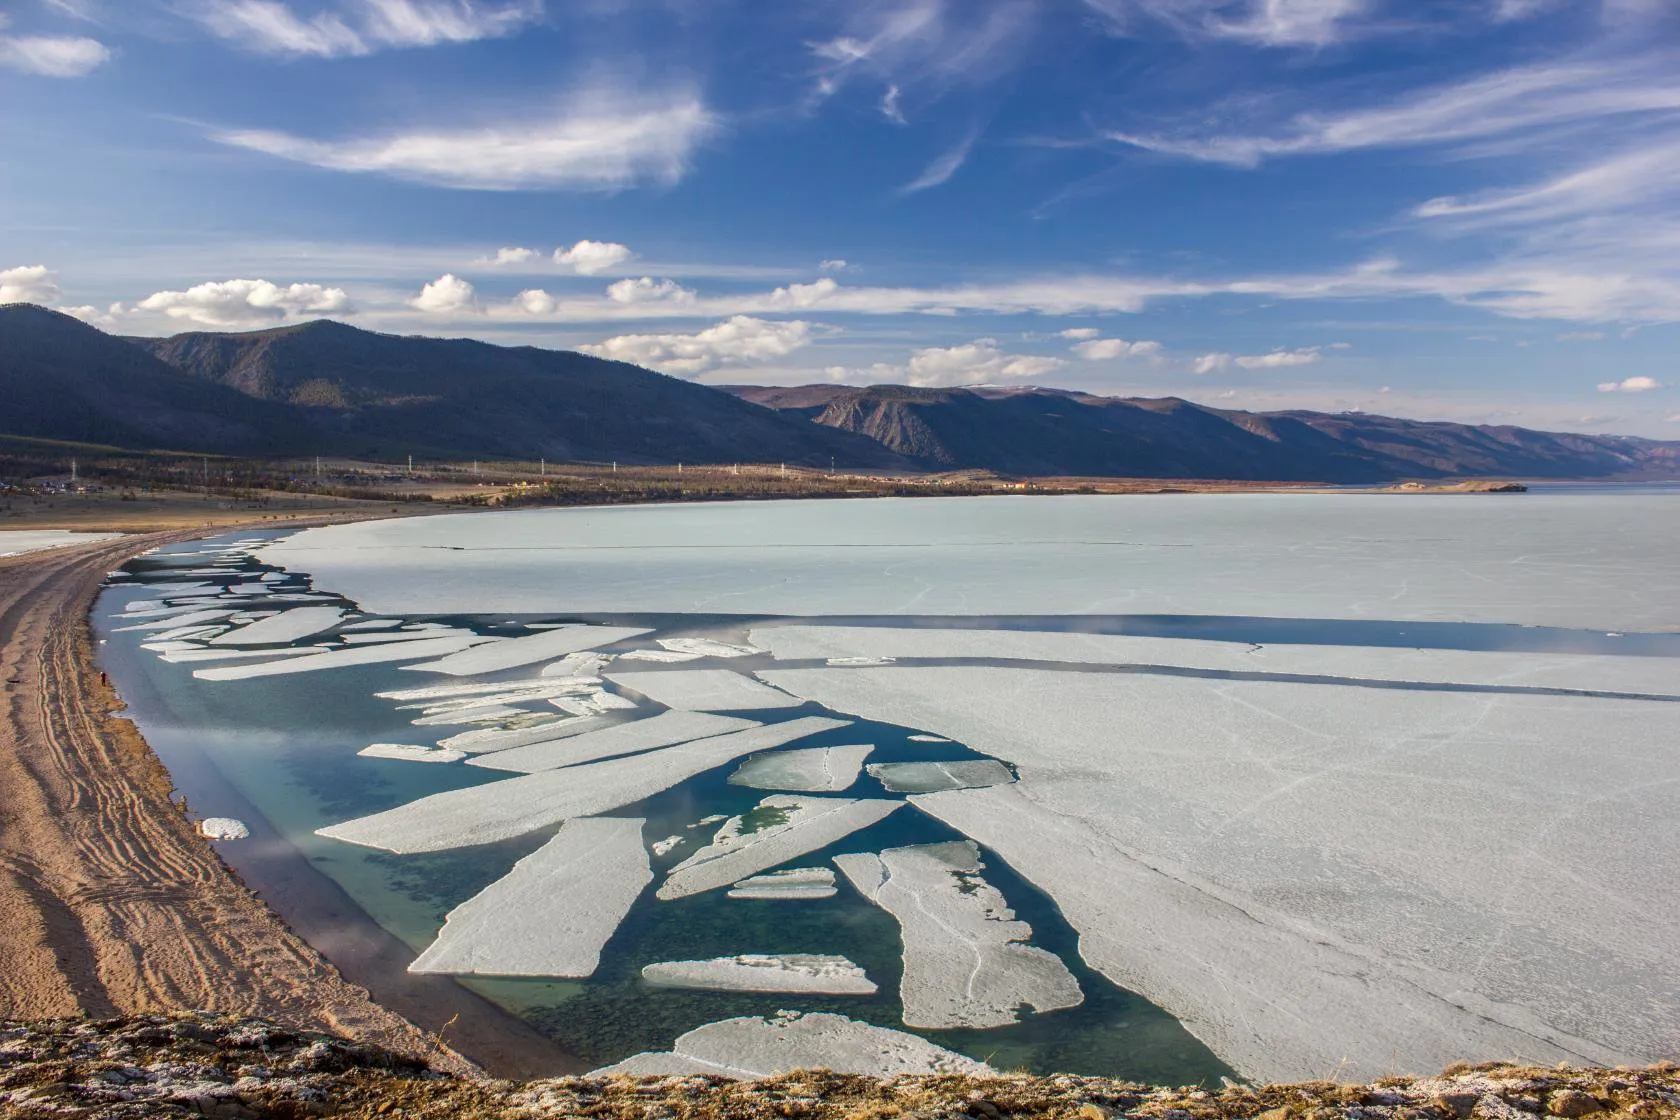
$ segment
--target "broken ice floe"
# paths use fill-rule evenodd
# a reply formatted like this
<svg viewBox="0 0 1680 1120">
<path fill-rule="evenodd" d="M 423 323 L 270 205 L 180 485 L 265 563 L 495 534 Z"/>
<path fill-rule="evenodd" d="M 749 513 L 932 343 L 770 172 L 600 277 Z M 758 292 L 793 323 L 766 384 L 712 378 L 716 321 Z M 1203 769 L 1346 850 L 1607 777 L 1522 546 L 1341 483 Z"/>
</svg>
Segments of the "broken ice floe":
<svg viewBox="0 0 1680 1120">
<path fill-rule="evenodd" d="M 950 789 L 975 788 L 1009 783 L 1015 780 L 1014 774 L 1003 764 L 993 759 L 932 761 L 876 764 L 868 766 L 868 773 L 890 791 L 904 793 L 927 793 Z"/>
<path fill-rule="evenodd" d="M 482 754 L 569 737 L 601 728 L 609 725 L 601 718 L 554 718 L 531 726 L 505 729 L 493 728 L 464 732 L 441 740 L 439 746 L 475 754 Z"/>
<path fill-rule="evenodd" d="M 783 626 L 754 629 L 753 640 L 764 644 L 780 660 L 811 660 L 851 655 L 867 660 L 899 658 L 938 659 L 982 658 L 1084 664 L 1156 666 L 1226 672 L 1265 673 L 1428 684 L 1566 689 L 1664 696 L 1680 695 L 1680 659 L 1669 657 L 1297 644 L 1272 644 L 1052 631 L 816 626 Z"/>
<path fill-rule="evenodd" d="M 1288 1081 L 1340 1066 L 1354 1076 L 1516 1055 L 1533 1063 L 1647 1061 L 1680 1035 L 1680 1008 L 1639 994 L 1675 985 L 1680 935 L 1665 916 L 1680 900 L 1680 879 L 1651 861 L 1651 821 L 1675 818 L 1677 785 L 1652 782 L 1652 750 L 1680 739 L 1680 704 L 1583 696 L 1376 689 L 1334 684 L 998 668 L 904 667 L 772 672 L 773 683 L 835 709 L 905 726 L 931 727 L 1018 768 L 1017 784 L 913 796 L 912 803 L 977 841 L 1050 897 L 1080 938 L 1080 954 L 1099 972 L 1161 1006 L 1246 1076 Z M 1581 882 L 1604 884 L 1589 907 L 1532 905 L 1532 899 L 1576 897 Z"/>
<path fill-rule="evenodd" d="M 501 704 L 481 704 L 461 707 L 452 707 L 444 711 L 422 716 L 411 721 L 413 726 L 453 726 L 479 724 L 494 724 L 499 726 L 512 719 L 532 714 L 528 710 Z"/>
<path fill-rule="evenodd" d="M 231 840 L 248 838 L 250 834 L 248 826 L 242 820 L 226 817 L 208 817 L 199 822 L 199 832 L 207 838 L 215 840 Z"/>
<path fill-rule="evenodd" d="M 211 645 L 256 645 L 289 643 L 335 628 L 346 613 L 338 607 L 305 606 L 288 610 L 250 624 L 212 640 Z"/>
<path fill-rule="evenodd" d="M 769 1019 L 744 1017 L 707 1024 L 678 1037 L 670 1052 L 646 1052 L 592 1072 L 590 1076 L 621 1074 L 640 1076 L 702 1074 L 738 1079 L 761 1079 L 804 1069 L 825 1069 L 833 1072 L 885 1077 L 901 1074 L 957 1074 L 974 1077 L 996 1075 L 992 1067 L 907 1033 L 874 1026 L 836 1014 L 783 1012 Z"/>
<path fill-rule="evenodd" d="M 465 649 L 493 639 L 471 636 L 453 636 L 424 641 L 374 646 L 360 646 L 331 650 L 305 657 L 296 657 L 255 664 L 196 670 L 193 676 L 206 680 L 236 680 L 423 658 Z"/>
<path fill-rule="evenodd" d="M 907 737 L 910 741 L 922 743 L 948 743 L 953 741 L 950 739 L 936 735 L 926 734 L 913 734 Z"/>
<path fill-rule="evenodd" d="M 749 758 L 728 778 L 729 784 L 761 789 L 812 792 L 837 792 L 850 788 L 855 782 L 863 762 L 874 749 L 872 745 L 846 745 L 773 752 Z"/>
<path fill-rule="evenodd" d="M 107 540 L 117 539 L 122 534 L 112 533 L 91 533 L 62 530 L 0 530 L 0 557 L 13 556 L 35 551 L 58 548 Z"/>
<path fill-rule="evenodd" d="M 691 742 L 646 754 L 621 757 L 431 795 L 392 809 L 317 830 L 319 835 L 399 853 L 436 851 L 512 838 L 572 817 L 598 815 L 644 799 L 741 756 L 815 734 L 847 726 L 846 721 L 807 717 Z"/>
<path fill-rule="evenodd" d="M 571 654 L 543 668 L 540 672 L 541 677 L 598 677 L 602 668 L 612 660 L 611 656 L 592 652 L 580 652 Z"/>
<path fill-rule="evenodd" d="M 370 619 L 344 625 L 341 629 L 348 632 L 389 630 L 394 629 L 402 625 L 402 619 Z"/>
<path fill-rule="evenodd" d="M 160 659 L 167 663 L 187 663 L 250 660 L 269 658 L 278 660 L 318 654 L 319 650 L 313 647 L 282 648 L 258 650 L 230 650 L 206 648 L 195 644 L 190 648 L 166 650 L 160 653 Z"/>
<path fill-rule="evenodd" d="M 837 893 L 835 873 L 828 867 L 807 867 L 780 870 L 740 880 L 727 892 L 729 898 L 759 900 L 808 900 L 832 897 Z"/>
<path fill-rule="evenodd" d="M 605 673 L 606 680 L 638 693 L 668 708 L 704 711 L 724 711 L 774 709 L 800 706 L 804 701 L 727 669 L 697 669 L 693 670 Z"/>
<path fill-rule="evenodd" d="M 656 856 L 662 857 L 668 854 L 683 843 L 685 838 L 680 835 L 673 835 L 654 842 L 650 846 L 652 853 Z"/>
<path fill-rule="evenodd" d="M 642 980 L 656 987 L 745 992 L 765 992 L 834 995 L 873 995 L 878 987 L 869 980 L 863 969 L 844 957 L 812 954 L 744 954 L 738 956 L 699 960 L 652 963 L 641 969 Z"/>
<path fill-rule="evenodd" d="M 594 687 L 583 694 L 549 697 L 548 704 L 574 716 L 595 716 L 614 711 L 634 710 L 637 705 L 628 698 Z"/>
<path fill-rule="evenodd" d="M 752 646 L 735 645 L 707 638 L 680 637 L 656 639 L 657 644 L 667 650 L 673 652 L 691 654 L 701 657 L 734 658 L 763 654 L 765 650 Z"/>
<path fill-rule="evenodd" d="M 700 659 L 703 655 L 697 653 L 676 651 L 661 649 L 636 649 L 619 654 L 618 659 L 622 661 L 636 661 L 662 663 L 680 663 Z"/>
<path fill-rule="evenodd" d="M 433 763 L 447 763 L 459 761 L 467 756 L 462 752 L 416 745 L 375 743 L 368 746 L 357 752 L 359 756 L 365 757 Z"/>
<path fill-rule="evenodd" d="M 458 629 L 432 630 L 421 630 L 380 631 L 361 633 L 340 634 L 340 639 L 348 644 L 357 645 L 366 645 L 425 640 L 454 634 L 458 635 L 472 632 Z"/>
<path fill-rule="evenodd" d="M 519 667 L 616 642 L 648 633 L 645 628 L 570 625 L 521 637 L 499 640 L 490 645 L 456 653 L 433 662 L 403 667 L 409 670 L 463 676 L 475 676 Z"/>
<path fill-rule="evenodd" d="M 630 754 L 758 726 L 754 721 L 705 713 L 672 711 L 651 718 L 613 725 L 579 735 L 480 755 L 470 761 L 469 765 L 528 774 L 616 756 Z"/>
<path fill-rule="evenodd" d="M 230 617 L 235 612 L 225 609 L 215 610 L 190 610 L 183 613 L 171 611 L 168 617 L 126 626 L 115 627 L 115 631 L 158 631 L 211 622 L 219 622 Z"/>
<path fill-rule="evenodd" d="M 991 1028 L 1013 1024 L 1022 1005 L 1043 1012 L 1075 1006 L 1084 1001 L 1080 986 L 1058 956 L 1024 943 L 1033 935 L 1030 925 L 1015 918 L 1004 897 L 979 874 L 984 865 L 972 840 L 889 849 L 878 854 L 844 854 L 834 861 L 863 896 L 893 915 L 903 928 L 904 960 L 901 1000 L 905 1025 L 930 1029 Z"/>
<path fill-rule="evenodd" d="M 757 873 L 826 846 L 854 832 L 874 824 L 902 806 L 904 802 L 879 799 L 822 798 L 796 795 L 775 795 L 764 799 L 752 813 L 728 820 L 709 844 L 674 867 L 656 893 L 661 900 L 671 900 L 729 885 Z"/>
<path fill-rule="evenodd" d="M 442 685 L 382 691 L 375 693 L 378 698 L 399 701 L 438 701 L 495 696 L 519 696 L 523 698 L 541 698 L 573 692 L 587 691 L 599 686 L 595 680 L 586 678 L 531 678 L 519 680 L 485 683 Z"/>
<path fill-rule="evenodd" d="M 580 818 L 567 820 L 544 846 L 515 864 L 513 871 L 449 913 L 434 943 L 409 966 L 409 972 L 507 976 L 589 977 L 598 968 L 600 952 L 653 876 L 641 836 L 644 820 L 631 818 Z"/>
</svg>

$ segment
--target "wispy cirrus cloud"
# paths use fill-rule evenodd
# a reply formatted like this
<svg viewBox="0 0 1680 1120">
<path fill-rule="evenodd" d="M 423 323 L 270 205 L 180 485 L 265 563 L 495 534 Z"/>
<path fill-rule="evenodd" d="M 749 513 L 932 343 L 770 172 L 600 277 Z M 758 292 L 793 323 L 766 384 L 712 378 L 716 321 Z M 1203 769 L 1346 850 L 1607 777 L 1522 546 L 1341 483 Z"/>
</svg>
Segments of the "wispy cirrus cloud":
<svg viewBox="0 0 1680 1120">
<path fill-rule="evenodd" d="M 82 78 L 107 63 L 113 57 L 110 49 L 96 39 L 78 36 L 0 36 L 0 66 L 39 76 L 57 78 Z"/>
<path fill-rule="evenodd" d="M 974 130 L 929 163 L 922 173 L 899 189 L 899 194 L 908 195 L 942 185 L 954 177 L 968 159 L 979 135 L 978 130 Z"/>
<path fill-rule="evenodd" d="M 672 184 L 683 177 L 698 146 L 717 131 L 717 119 L 696 96 L 680 93 L 652 103 L 633 97 L 598 94 L 576 100 L 550 117 L 459 129 L 419 128 L 351 139 L 322 140 L 269 130 L 223 130 L 210 133 L 215 142 L 329 170 L 380 175 L 445 188 L 491 190 L 529 190 L 616 191 L 647 183 Z"/>
<path fill-rule="evenodd" d="M 242 49 L 265 54 L 330 58 L 368 55 L 379 50 L 422 47 L 500 37 L 513 33 L 543 16 L 542 0 L 492 4 L 471 0 L 358 0 L 339 9 L 326 8 L 303 16 L 288 0 L 195 0 L 178 9 L 218 37 Z"/>
<path fill-rule="evenodd" d="M 1367 28 L 1360 22 L 1378 7 L 1372 0 L 1085 0 L 1086 5 L 1117 33 L 1128 34 L 1147 24 L 1162 24 L 1187 37 L 1232 39 L 1269 47 L 1323 47 Z"/>
</svg>

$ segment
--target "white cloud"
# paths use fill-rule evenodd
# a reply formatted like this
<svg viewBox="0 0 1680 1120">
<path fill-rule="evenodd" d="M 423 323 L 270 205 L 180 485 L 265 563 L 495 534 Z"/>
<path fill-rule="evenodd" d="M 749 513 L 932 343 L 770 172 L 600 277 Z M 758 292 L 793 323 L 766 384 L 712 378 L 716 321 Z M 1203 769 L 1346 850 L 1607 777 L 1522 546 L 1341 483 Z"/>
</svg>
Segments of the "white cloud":
<svg viewBox="0 0 1680 1120">
<path fill-rule="evenodd" d="M 1132 32 L 1140 16 L 1165 24 L 1186 37 L 1229 39 L 1270 47 L 1323 47 L 1372 27 L 1357 22 L 1358 18 L 1370 14 L 1374 6 L 1371 0 L 1086 0 L 1087 5 L 1101 16 L 1121 35 Z"/>
<path fill-rule="evenodd" d="M 504 247 L 499 249 L 494 257 L 475 262 L 494 267 L 526 264 L 543 256 L 537 250 L 521 247 Z"/>
<path fill-rule="evenodd" d="M 585 239 L 579 241 L 569 248 L 556 249 L 553 255 L 554 262 L 578 275 L 591 276 L 608 270 L 630 259 L 633 254 L 629 248 L 619 243 L 594 241 Z"/>
<path fill-rule="evenodd" d="M 72 78 L 85 76 L 111 59 L 111 51 L 97 40 L 84 37 L 24 36 L 16 37 L 0 36 L 0 65 L 35 75 L 58 78 Z"/>
<path fill-rule="evenodd" d="M 1611 62 L 1552 62 L 1513 68 L 1416 91 L 1387 103 L 1362 108 L 1303 112 L 1281 124 L 1240 133 L 1183 132 L 1151 135 L 1116 130 L 1105 133 L 1110 139 L 1133 146 L 1194 159 L 1251 167 L 1273 157 L 1332 153 L 1374 148 L 1458 145 L 1494 138 L 1550 144 L 1553 128 L 1560 125 L 1672 111 L 1680 107 L 1680 77 L 1665 56 L 1643 60 L 1622 58 Z M 1227 120 L 1227 114 L 1207 114 L 1208 119 Z"/>
<path fill-rule="evenodd" d="M 19 303 L 49 304 L 58 300 L 62 293 L 56 281 L 56 274 L 43 265 L 33 265 L 0 270 L 0 304 Z"/>
<path fill-rule="evenodd" d="M 233 279 L 225 281 L 200 283 L 184 291 L 159 291 L 138 302 L 136 309 L 163 313 L 169 317 L 217 327 L 249 325 L 283 320 L 292 315 L 319 314 L 340 315 L 352 312 L 349 298 L 344 289 L 309 283 L 296 283 L 283 287 L 262 279 Z"/>
<path fill-rule="evenodd" d="M 840 258 L 833 258 L 821 261 L 819 265 L 819 271 L 824 272 L 837 272 L 846 271 L 851 266 L 847 260 Z"/>
<path fill-rule="evenodd" d="M 234 130 L 211 133 L 217 142 L 331 170 L 379 174 L 435 186 L 463 189 L 615 191 L 649 181 L 670 184 L 681 179 L 697 146 L 716 130 L 715 118 L 697 98 L 684 95 L 641 107 L 607 96 L 585 99 L 552 117 L 462 130 L 414 130 L 382 136 L 341 140 L 317 140 L 276 131 Z"/>
<path fill-rule="evenodd" d="M 905 372 L 908 383 L 915 386 L 932 387 L 1018 382 L 1042 376 L 1066 365 L 1063 360 L 1052 357 L 1008 355 L 1000 350 L 996 339 L 982 338 L 966 344 L 945 348 L 933 347 L 916 350 L 910 358 Z"/>
<path fill-rule="evenodd" d="M 841 288 L 836 281 L 825 277 L 808 284 L 791 284 L 771 291 L 768 301 L 769 306 L 773 308 L 808 308 L 831 298 Z"/>
<path fill-rule="evenodd" d="M 1598 391 L 1608 393 L 1612 392 L 1637 393 L 1667 388 L 1663 383 L 1649 376 L 1632 376 L 1619 381 L 1601 382 L 1597 386 Z"/>
<path fill-rule="evenodd" d="M 606 296 L 615 302 L 623 304 L 665 303 L 692 304 L 696 298 L 695 292 L 668 279 L 655 280 L 646 276 L 635 279 L 626 278 L 609 285 L 606 290 Z"/>
<path fill-rule="evenodd" d="M 908 123 L 900 107 L 901 89 L 897 84 L 891 84 L 887 88 L 880 102 L 880 111 L 884 117 L 896 124 L 903 125 Z"/>
<path fill-rule="evenodd" d="M 900 188 L 899 193 L 905 195 L 919 192 L 948 182 L 966 162 L 978 136 L 978 131 L 972 133 L 930 162 L 920 175 Z"/>
<path fill-rule="evenodd" d="M 519 293 L 514 302 L 514 306 L 524 314 L 541 317 L 552 315 L 558 306 L 557 302 L 548 292 L 538 289 L 529 289 Z"/>
<path fill-rule="evenodd" d="M 1227 352 L 1210 352 L 1198 356 L 1192 360 L 1191 367 L 1192 373 L 1200 375 L 1220 371 L 1228 368 L 1234 360 L 1234 355 Z"/>
<path fill-rule="evenodd" d="M 409 302 L 411 307 L 424 312 L 436 314 L 448 314 L 471 310 L 474 306 L 475 292 L 472 283 L 447 273 L 424 285 L 419 295 Z"/>
<path fill-rule="evenodd" d="M 739 315 L 693 334 L 642 334 L 611 337 L 598 344 L 580 347 L 582 351 L 606 358 L 633 363 L 674 375 L 692 377 L 726 365 L 753 364 L 780 358 L 809 344 L 812 325 L 803 321 L 771 321 Z"/>
<path fill-rule="evenodd" d="M 198 0 L 181 10 L 219 37 L 243 49 L 264 54 L 323 57 L 364 56 L 382 48 L 426 47 L 448 42 L 464 42 L 509 35 L 542 15 L 541 0 L 489 6 L 472 0 L 362 0 L 352 5 L 359 17 L 353 21 L 328 10 L 304 19 L 285 0 Z"/>
<path fill-rule="evenodd" d="M 1120 339 L 1093 338 L 1076 343 L 1071 349 L 1082 359 L 1090 361 L 1100 361 L 1131 357 L 1158 355 L 1162 348 L 1161 342 L 1149 340 L 1130 342 Z"/>
<path fill-rule="evenodd" d="M 1319 347 L 1312 347 L 1292 350 L 1279 349 L 1266 354 L 1258 355 L 1240 356 L 1235 359 L 1237 365 L 1246 369 L 1262 369 L 1292 367 L 1315 364 L 1323 359 Z"/>
<path fill-rule="evenodd" d="M 1102 332 L 1097 328 L 1086 327 L 1084 328 L 1069 328 L 1059 332 L 1059 337 L 1070 340 L 1080 341 L 1098 338 Z"/>
</svg>

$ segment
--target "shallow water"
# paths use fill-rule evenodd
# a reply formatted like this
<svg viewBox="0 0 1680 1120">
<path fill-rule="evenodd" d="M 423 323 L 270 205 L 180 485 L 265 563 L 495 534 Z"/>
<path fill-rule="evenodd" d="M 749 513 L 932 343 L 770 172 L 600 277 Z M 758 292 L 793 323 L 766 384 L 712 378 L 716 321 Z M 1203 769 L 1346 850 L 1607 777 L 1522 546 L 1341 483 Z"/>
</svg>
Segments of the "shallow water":
<svg viewBox="0 0 1680 1120">
<path fill-rule="evenodd" d="M 453 682 L 383 664 L 247 680 L 208 682 L 192 677 L 204 663 L 168 664 L 139 646 L 150 634 L 114 630 L 127 601 L 168 599 L 170 582 L 222 582 L 277 571 L 248 557 L 210 575 L 212 545 L 196 542 L 139 559 L 100 597 L 94 619 L 105 663 L 141 729 L 186 790 L 232 788 L 279 838 L 346 893 L 365 916 L 418 952 L 431 942 L 446 913 L 499 878 L 554 833 L 551 827 L 502 843 L 402 857 L 322 838 L 315 829 L 411 802 L 429 794 L 506 778 L 494 769 L 358 757 L 356 751 L 374 742 L 430 744 L 468 727 L 413 727 L 417 715 L 373 694 L 383 690 Z M 463 982 L 521 1016 L 589 1065 L 610 1063 L 638 1051 L 667 1049 L 680 1033 L 710 1021 L 786 1008 L 835 1012 L 900 1030 L 898 924 L 841 882 L 835 898 L 794 902 L 729 899 L 719 890 L 665 903 L 646 892 L 605 948 L 597 974 L 584 981 L 473 979 Z M 1079 1072 L 1175 1083 L 1214 1082 L 1232 1070 L 1165 1012 L 1092 971 L 1079 957 L 1076 936 L 1049 898 L 988 853 L 985 875 L 1034 931 L 1033 943 L 1062 957 L 1085 990 L 1085 1004 L 994 1030 L 915 1032 L 1000 1068 Z M 1258 643 L 1680 656 L 1680 635 L 1477 622 L 1216 615 L 937 615 L 799 616 L 802 624 L 1072 631 Z M 642 984 L 638 969 L 655 961 L 780 952 L 842 954 L 863 967 L 881 988 L 875 997 L 810 997 L 661 989 Z M 532 633 L 527 626 L 576 621 L 648 627 L 656 634 L 606 647 L 609 652 L 649 647 L 653 637 L 692 634 L 743 642 L 747 629 L 777 616 L 665 613 L 402 615 L 404 623 L 432 622 L 506 638 Z M 647 817 L 646 841 L 673 835 L 709 838 L 713 827 L 690 828 L 703 817 L 744 813 L 767 793 L 728 784 L 730 763 L 612 815 Z M 985 757 L 959 744 L 912 741 L 919 729 L 859 720 L 810 705 L 745 715 L 768 723 L 822 713 L 854 723 L 789 745 L 794 748 L 873 742 L 869 763 Z M 908 809 L 793 862 L 793 866 L 824 866 L 837 854 L 959 839 L 961 835 L 926 814 Z M 760 656 L 696 664 L 745 672 L 799 665 Z M 292 570 L 271 585 L 279 593 L 311 590 L 309 574 Z M 865 774 L 843 796 L 896 797 Z M 695 849 L 687 844 L 652 860 L 659 875 Z M 470 679 L 474 681 L 528 679 L 540 664 Z M 246 532 L 212 539 L 216 545 L 280 535 Z M 226 806 L 194 801 L 194 813 L 223 816 Z M 1230 673 L 1145 669 L 1224 680 Z M 358 609 L 349 599 L 322 598 L 319 604 Z M 1090 672 L 1136 672 L 1135 668 L 1084 666 Z M 222 849 L 237 867 L 241 849 L 232 843 Z M 679 511 L 687 525 L 698 511 Z M 442 598 L 460 602 L 459 587 Z"/>
</svg>

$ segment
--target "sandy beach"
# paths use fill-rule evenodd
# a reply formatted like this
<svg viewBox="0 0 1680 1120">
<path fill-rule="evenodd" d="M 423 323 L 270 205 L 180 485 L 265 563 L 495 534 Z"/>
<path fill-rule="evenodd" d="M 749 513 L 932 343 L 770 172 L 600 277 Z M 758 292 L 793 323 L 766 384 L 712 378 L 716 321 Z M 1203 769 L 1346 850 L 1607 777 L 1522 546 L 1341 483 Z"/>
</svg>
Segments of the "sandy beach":
<svg viewBox="0 0 1680 1120">
<path fill-rule="evenodd" d="M 453 984 L 411 997 L 413 1018 L 439 1027 L 458 1016 L 455 1030 L 476 1040 L 470 1062 L 400 1015 L 380 1005 L 296 934 L 235 875 L 170 798 L 172 779 L 132 724 L 116 715 L 124 706 L 97 666 L 86 615 L 106 573 L 144 549 L 194 536 L 194 530 L 176 530 L 0 559 L 0 679 L 6 683 L 0 721 L 0 944 L 7 948 L 0 976 L 0 1018 L 97 1017 L 185 1009 L 266 1015 L 301 1027 L 334 1031 L 464 1072 L 476 1065 L 504 1076 L 556 1071 L 557 1049 L 481 998 Z"/>
</svg>

